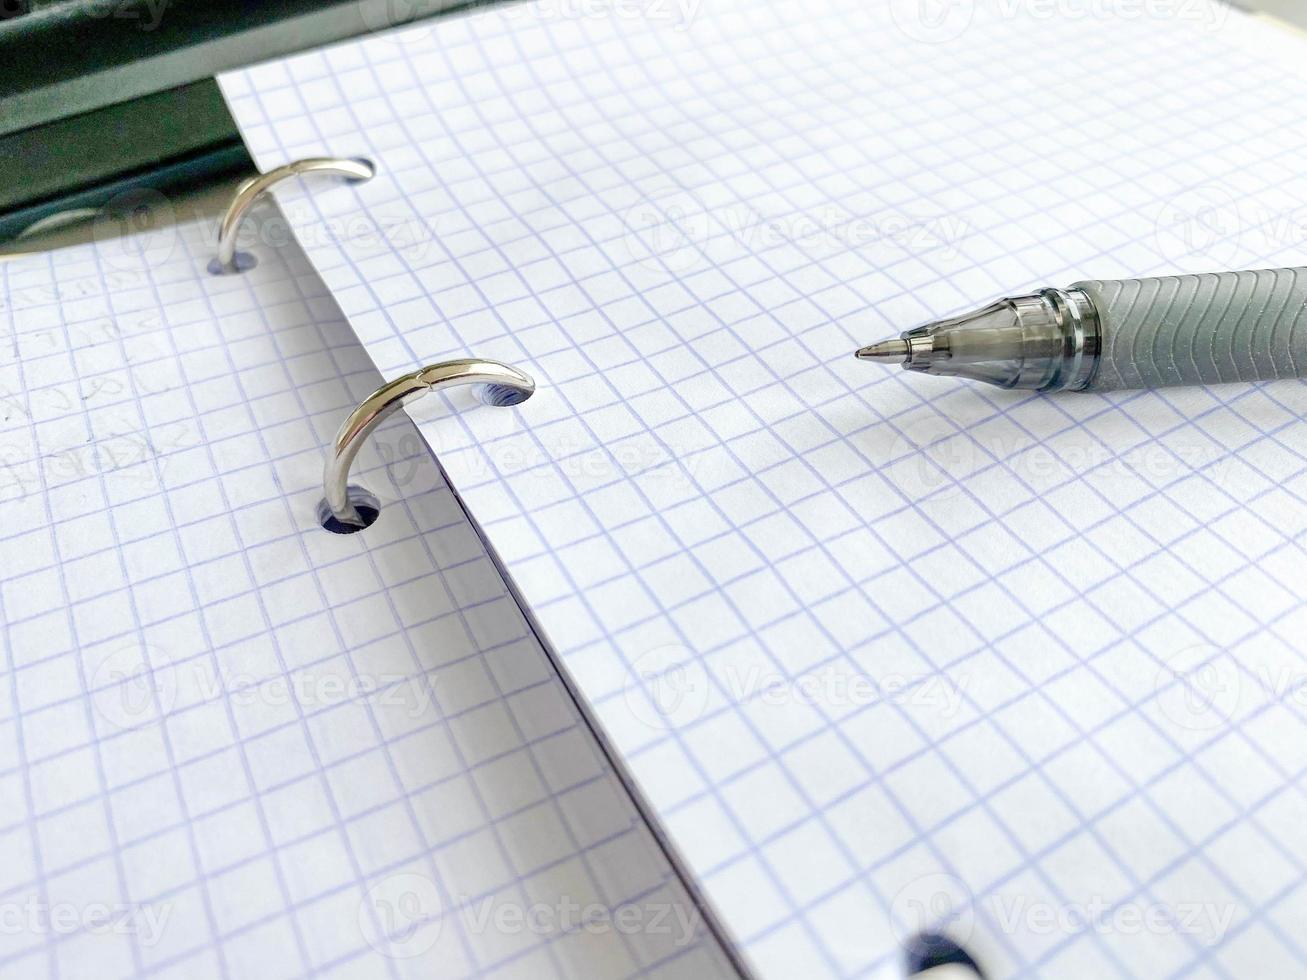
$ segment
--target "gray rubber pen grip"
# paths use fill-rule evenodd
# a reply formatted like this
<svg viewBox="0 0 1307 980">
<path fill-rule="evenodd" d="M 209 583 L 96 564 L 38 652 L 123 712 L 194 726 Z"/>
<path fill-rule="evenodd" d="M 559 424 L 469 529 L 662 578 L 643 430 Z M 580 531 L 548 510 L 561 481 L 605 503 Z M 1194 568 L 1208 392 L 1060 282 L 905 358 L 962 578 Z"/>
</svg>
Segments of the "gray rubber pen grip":
<svg viewBox="0 0 1307 980">
<path fill-rule="evenodd" d="M 1257 381 L 1302 377 L 1307 365 L 1307 325 L 1300 324 L 1307 316 L 1307 269 L 1288 269 L 1215 273 L 1113 281 L 1086 281 L 1073 285 L 1088 295 L 1098 310 L 1103 348 L 1098 368 L 1086 390 L 1096 391 Z"/>
</svg>

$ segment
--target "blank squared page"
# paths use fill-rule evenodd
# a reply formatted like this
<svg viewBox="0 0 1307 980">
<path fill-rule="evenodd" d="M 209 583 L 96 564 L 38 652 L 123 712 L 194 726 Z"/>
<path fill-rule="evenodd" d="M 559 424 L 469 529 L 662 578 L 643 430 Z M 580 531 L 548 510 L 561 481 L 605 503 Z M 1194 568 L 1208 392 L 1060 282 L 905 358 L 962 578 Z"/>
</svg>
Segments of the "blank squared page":
<svg viewBox="0 0 1307 980">
<path fill-rule="evenodd" d="M 612 975 L 670 978 L 730 975 L 725 959 L 614 773 L 411 422 L 391 419 L 362 452 L 353 476 L 383 500 L 379 521 L 358 535 L 333 535 L 316 523 L 324 454 L 337 425 L 381 380 L 296 243 L 269 245 L 285 223 L 258 211 L 245 226 L 258 266 L 238 277 L 208 274 L 215 229 L 197 222 L 0 262 L 0 554 L 0 916 L 0 973 L 26 977 L 362 977 Z"/>
<path fill-rule="evenodd" d="M 1049 398 L 919 377 L 853 361 L 855 347 L 1003 294 L 1081 279 L 1301 263 L 1307 91 L 1298 43 L 1228 7 L 1208 3 L 1052 6 L 988 0 L 962 4 L 723 1 L 699 4 L 517 5 L 374 37 L 226 76 L 222 85 L 261 166 L 321 153 L 371 156 L 380 176 L 355 190 L 319 194 L 306 184 L 282 194 L 303 244 L 374 360 L 387 376 L 450 356 L 498 357 L 533 374 L 540 393 L 512 413 L 458 413 L 423 403 L 411 412 L 668 834 L 762 977 L 893 975 L 912 932 L 936 927 L 966 942 L 991 975 L 1233 977 L 1301 972 L 1305 861 L 1302 711 L 1307 390 L 1300 383 Z"/>
</svg>

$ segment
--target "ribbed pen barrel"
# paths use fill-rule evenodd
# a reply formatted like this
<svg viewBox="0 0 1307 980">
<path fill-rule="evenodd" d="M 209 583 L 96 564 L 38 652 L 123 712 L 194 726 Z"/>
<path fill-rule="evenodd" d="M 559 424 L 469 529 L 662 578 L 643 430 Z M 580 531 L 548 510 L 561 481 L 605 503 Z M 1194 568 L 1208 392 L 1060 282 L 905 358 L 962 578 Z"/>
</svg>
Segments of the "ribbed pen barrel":
<svg viewBox="0 0 1307 980">
<path fill-rule="evenodd" d="M 1070 288 L 1084 293 L 1097 309 L 1102 335 L 1101 361 L 1086 390 L 1097 391 L 1258 381 L 1303 377 L 1307 361 L 1307 268 L 1182 275 L 1143 279 L 1080 282 Z"/>
</svg>

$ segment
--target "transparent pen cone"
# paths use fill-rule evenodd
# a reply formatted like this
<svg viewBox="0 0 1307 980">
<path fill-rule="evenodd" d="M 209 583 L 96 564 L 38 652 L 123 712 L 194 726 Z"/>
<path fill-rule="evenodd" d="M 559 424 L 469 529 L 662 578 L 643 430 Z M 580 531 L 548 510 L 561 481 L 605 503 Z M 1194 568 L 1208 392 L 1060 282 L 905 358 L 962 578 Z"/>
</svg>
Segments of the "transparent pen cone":
<svg viewBox="0 0 1307 980">
<path fill-rule="evenodd" d="M 1069 305 L 1076 300 L 1059 290 L 1046 290 L 1039 294 L 999 300 L 975 312 L 919 327 L 902 335 L 909 342 L 910 352 L 906 368 L 934 375 L 963 377 L 1009 388 L 1046 389 L 1063 387 L 1076 368 L 1084 345 L 1084 323 L 1079 310 Z"/>
</svg>

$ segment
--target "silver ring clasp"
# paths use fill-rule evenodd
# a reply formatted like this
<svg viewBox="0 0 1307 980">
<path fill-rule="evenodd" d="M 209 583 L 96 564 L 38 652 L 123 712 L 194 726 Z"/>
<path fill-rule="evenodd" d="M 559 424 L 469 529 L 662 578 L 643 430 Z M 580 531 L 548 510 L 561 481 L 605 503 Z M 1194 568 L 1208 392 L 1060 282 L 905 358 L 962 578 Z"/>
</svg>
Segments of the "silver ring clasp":
<svg viewBox="0 0 1307 980">
<path fill-rule="evenodd" d="M 376 174 L 374 163 L 364 159 L 334 158 L 304 158 L 252 177 L 240 184 L 219 224 L 216 259 L 210 266 L 210 271 L 220 274 L 242 271 L 237 263 L 236 240 L 241 223 L 257 199 L 274 185 L 290 177 L 313 173 L 324 173 L 344 177 L 352 182 L 365 182 Z"/>
<path fill-rule="evenodd" d="M 406 403 L 441 389 L 471 384 L 486 386 L 483 399 L 494 406 L 519 405 L 535 392 L 535 383 L 530 377 L 514 367 L 493 360 L 461 359 L 433 364 L 382 385 L 354 409 L 337 433 L 324 469 L 324 503 L 339 524 L 354 529 L 365 527 L 370 523 L 362 517 L 350 498 L 348 479 L 352 463 L 370 434 L 388 417 Z"/>
</svg>

